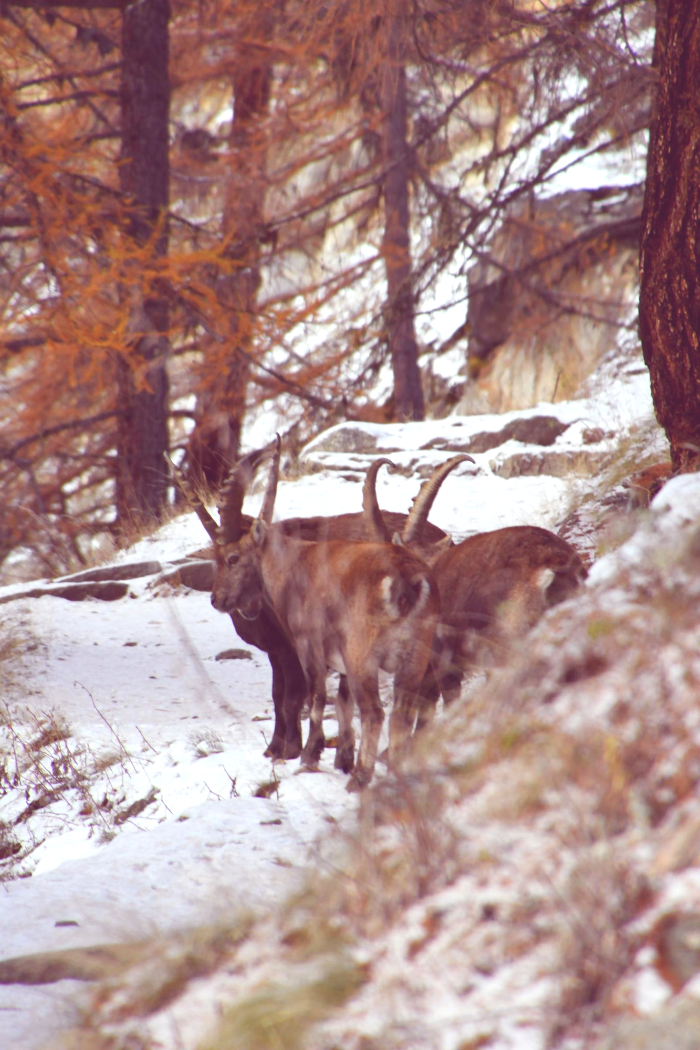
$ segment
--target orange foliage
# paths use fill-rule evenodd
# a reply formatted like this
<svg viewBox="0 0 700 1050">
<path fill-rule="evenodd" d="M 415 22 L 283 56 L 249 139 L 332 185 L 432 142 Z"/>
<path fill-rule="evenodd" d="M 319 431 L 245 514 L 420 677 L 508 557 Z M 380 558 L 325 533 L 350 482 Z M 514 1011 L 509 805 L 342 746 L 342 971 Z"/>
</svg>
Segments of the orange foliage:
<svg viewBox="0 0 700 1050">
<path fill-rule="evenodd" d="M 135 210 L 120 188 L 121 12 L 117 9 L 15 7 L 10 0 L 0 16 L 0 402 L 0 480 L 8 497 L 0 515 L 0 559 L 24 542 L 58 572 L 87 557 L 94 532 L 114 532 L 120 421 L 126 397 L 153 389 L 154 364 L 166 363 L 171 397 L 170 443 L 182 447 L 195 421 L 208 435 L 228 428 L 229 444 L 220 455 L 235 453 L 245 415 L 283 391 L 298 398 L 299 440 L 327 422 L 370 412 L 384 419 L 394 403 L 367 409 L 369 389 L 387 360 L 391 319 L 386 308 L 385 265 L 396 249 L 383 241 L 382 207 L 390 158 L 382 157 L 381 74 L 396 60 L 385 26 L 397 25 L 409 90 L 408 152 L 413 268 L 408 310 L 418 316 L 423 298 L 447 272 L 455 277 L 461 297 L 470 249 L 482 252 L 494 225 L 494 211 L 531 192 L 537 180 L 508 181 L 503 172 L 533 141 L 514 120 L 547 123 L 557 111 L 555 88 L 568 60 L 592 98 L 566 112 L 592 115 L 580 133 L 581 140 L 613 124 L 602 80 L 594 81 L 595 62 L 618 78 L 634 28 L 629 14 L 621 35 L 615 3 L 598 15 L 585 0 L 569 0 L 540 9 L 527 2 L 496 5 L 489 0 L 385 0 L 380 3 L 252 0 L 173 0 L 170 18 L 170 209 L 139 243 L 127 235 Z M 152 303 L 162 304 L 163 329 L 151 320 Z M 439 341 L 425 325 L 418 340 Z"/>
</svg>

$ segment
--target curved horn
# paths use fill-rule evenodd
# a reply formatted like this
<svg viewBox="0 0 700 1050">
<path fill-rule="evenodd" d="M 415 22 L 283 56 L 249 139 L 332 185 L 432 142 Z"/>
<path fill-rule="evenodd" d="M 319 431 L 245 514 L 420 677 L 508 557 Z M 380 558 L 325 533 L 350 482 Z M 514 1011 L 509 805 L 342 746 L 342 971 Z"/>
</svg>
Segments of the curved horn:
<svg viewBox="0 0 700 1050">
<path fill-rule="evenodd" d="M 275 445 L 268 483 L 260 516 L 267 524 L 271 523 L 273 513 L 279 474 L 279 467 L 281 448 L 281 440 L 279 434 L 276 434 L 276 438 Z"/>
<path fill-rule="evenodd" d="M 389 459 L 385 457 L 379 457 L 372 462 L 367 471 L 363 489 L 363 522 L 369 538 L 375 542 L 391 543 L 391 536 L 382 516 L 376 497 L 376 476 L 381 466 L 385 464 L 395 469 L 395 464 Z"/>
<path fill-rule="evenodd" d="M 212 540 L 216 541 L 217 537 L 218 525 L 206 508 L 198 495 L 190 485 L 183 471 L 175 465 L 168 453 L 164 451 L 163 456 L 169 464 L 174 478 L 191 508 L 197 515 Z"/>
<path fill-rule="evenodd" d="M 423 482 L 418 494 L 414 499 L 403 529 L 402 536 L 404 543 L 411 542 L 426 522 L 436 496 L 442 483 L 449 473 L 461 462 L 466 461 L 475 462 L 473 458 L 466 454 L 459 454 L 437 468 L 430 478 Z"/>
<path fill-rule="evenodd" d="M 271 453 L 271 449 L 267 447 L 250 452 L 232 467 L 222 488 L 219 509 L 221 523 L 217 530 L 216 541 L 221 544 L 226 544 L 240 539 L 242 530 L 241 525 L 242 507 L 247 488 L 258 467 Z"/>
</svg>

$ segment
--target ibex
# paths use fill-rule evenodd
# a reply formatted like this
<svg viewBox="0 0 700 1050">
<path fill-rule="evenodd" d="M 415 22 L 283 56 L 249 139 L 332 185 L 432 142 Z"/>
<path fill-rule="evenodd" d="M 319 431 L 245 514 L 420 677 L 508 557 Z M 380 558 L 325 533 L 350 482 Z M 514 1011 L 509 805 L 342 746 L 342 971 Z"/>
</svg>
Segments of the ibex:
<svg viewBox="0 0 700 1050">
<path fill-rule="evenodd" d="M 414 547 L 431 567 L 440 592 L 441 610 L 430 668 L 421 689 L 422 704 L 418 720 L 419 727 L 431 717 L 441 693 L 446 704 L 458 697 L 466 673 L 500 664 L 514 641 L 524 635 L 548 608 L 571 596 L 588 573 L 575 548 L 553 533 L 537 526 L 512 526 L 473 536 L 454 546 L 426 545 L 421 532 L 443 479 L 459 463 L 472 457 L 459 455 L 444 463 L 421 487 L 401 532 L 393 535 L 394 542 Z M 364 506 L 368 537 L 387 542 L 393 537 L 376 503 L 376 494 L 368 493 Z"/>
<path fill-rule="evenodd" d="M 223 546 L 212 593 L 212 604 L 220 611 L 237 613 L 254 620 L 268 601 L 288 639 L 292 641 L 304 672 L 311 704 L 309 737 L 301 755 L 304 765 L 315 766 L 325 745 L 322 721 L 326 700 L 325 681 L 330 668 L 346 676 L 348 688 L 341 690 L 336 705 L 339 729 L 335 766 L 353 774 L 348 788 L 353 791 L 367 784 L 373 775 L 383 714 L 378 691 L 378 670 L 394 673 L 394 703 L 390 719 L 389 762 L 397 762 L 415 721 L 420 686 L 428 666 L 439 609 L 438 591 L 429 568 L 414 553 L 397 545 L 330 540 L 317 543 L 292 538 L 271 526 L 278 475 L 279 437 L 261 515 L 253 524 L 248 534 Z M 354 767 L 353 704 L 360 708 L 361 742 Z"/>
<path fill-rule="evenodd" d="M 275 714 L 274 732 L 265 752 L 267 757 L 294 759 L 302 752 L 301 713 L 307 694 L 306 680 L 293 642 L 289 639 L 268 599 L 264 595 L 259 614 L 251 620 L 236 609 L 229 610 L 235 629 L 242 640 L 268 653 L 272 672 L 272 692 Z M 223 562 L 223 552 L 228 545 L 235 543 L 250 531 L 253 520 L 241 512 L 246 489 L 256 469 L 272 451 L 264 449 L 247 454 L 229 473 L 225 501 L 220 509 L 221 525 L 217 524 L 199 499 L 191 490 L 181 472 L 171 463 L 175 477 L 213 542 L 213 554 L 220 569 Z M 330 517 L 294 518 L 275 523 L 271 528 L 285 535 L 305 540 L 366 540 L 364 511 Z M 443 530 L 426 522 L 418 534 L 424 543 L 450 542 Z M 369 469 L 364 488 L 364 504 L 376 498 L 374 486 L 377 469 L 387 460 L 375 460 Z M 406 515 L 385 511 L 383 520 L 391 529 L 401 531 L 406 521 Z M 349 702 L 346 680 L 341 677 L 339 703 Z M 340 769 L 352 766 L 352 757 L 337 755 Z"/>
</svg>

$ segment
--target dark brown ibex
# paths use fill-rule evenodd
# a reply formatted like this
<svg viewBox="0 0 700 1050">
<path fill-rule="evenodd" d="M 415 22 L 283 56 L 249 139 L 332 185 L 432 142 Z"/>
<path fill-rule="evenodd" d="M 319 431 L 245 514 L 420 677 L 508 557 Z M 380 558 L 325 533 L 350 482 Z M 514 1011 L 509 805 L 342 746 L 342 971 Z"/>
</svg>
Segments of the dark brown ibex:
<svg viewBox="0 0 700 1050">
<path fill-rule="evenodd" d="M 267 757 L 292 759 L 299 756 L 302 750 L 301 713 L 307 694 L 306 680 L 293 643 L 286 635 L 269 601 L 263 599 L 259 615 L 253 619 L 249 619 L 236 610 L 230 612 L 234 627 L 241 639 L 267 653 L 272 669 L 272 692 L 275 715 L 273 736 L 265 752 Z M 174 475 L 213 542 L 212 556 L 221 564 L 224 546 L 239 540 L 250 531 L 253 519 L 242 513 L 244 495 L 256 469 L 273 451 L 268 448 L 250 453 L 234 466 L 229 475 L 225 502 L 220 511 L 221 523 L 220 527 L 190 488 L 181 472 L 171 463 Z M 314 541 L 343 539 L 360 542 L 367 539 L 362 511 L 330 517 L 294 518 L 275 523 L 272 528 L 295 538 Z M 364 502 L 376 498 L 374 487 L 377 469 L 388 460 L 378 458 L 369 468 L 364 488 Z M 450 540 L 441 529 L 428 523 L 418 532 L 425 544 Z M 391 530 L 402 531 L 407 515 L 385 511 L 383 520 Z M 339 703 L 348 702 L 347 683 L 341 678 Z M 342 757 L 342 768 L 348 766 L 348 759 Z"/>
<path fill-rule="evenodd" d="M 421 533 L 441 483 L 452 469 L 470 456 L 460 455 L 448 460 L 423 484 L 401 531 L 393 541 L 415 548 L 432 569 L 440 592 L 441 609 L 439 624 L 435 634 L 433 658 L 421 691 L 423 703 L 418 725 L 431 717 L 441 693 L 446 704 L 459 696 L 465 673 L 501 664 L 508 649 L 529 630 L 547 609 L 572 595 L 588 573 L 575 548 L 549 530 L 534 526 L 512 526 L 473 536 L 451 547 L 425 544 Z M 367 536 L 387 542 L 392 536 L 376 503 L 376 494 L 368 493 L 365 505 Z"/>
<path fill-rule="evenodd" d="M 394 703 L 390 719 L 389 760 L 397 762 L 415 722 L 420 686 L 428 666 L 439 609 L 438 592 L 431 573 L 423 561 L 405 547 L 388 544 L 331 540 L 316 543 L 293 538 L 271 525 L 278 476 L 279 438 L 261 516 L 253 522 L 248 535 L 222 545 L 211 601 L 216 609 L 254 620 L 268 602 L 288 640 L 293 643 L 305 675 L 311 704 L 310 733 L 302 754 L 302 762 L 314 767 L 325 744 L 322 722 L 326 700 L 325 681 L 330 668 L 347 677 L 347 689 L 341 690 L 336 704 L 339 732 L 336 766 L 347 772 L 353 767 L 354 745 L 352 718 L 355 702 L 360 710 L 361 741 L 349 788 L 363 787 L 372 778 L 383 715 L 378 689 L 379 669 L 394 674 Z"/>
</svg>

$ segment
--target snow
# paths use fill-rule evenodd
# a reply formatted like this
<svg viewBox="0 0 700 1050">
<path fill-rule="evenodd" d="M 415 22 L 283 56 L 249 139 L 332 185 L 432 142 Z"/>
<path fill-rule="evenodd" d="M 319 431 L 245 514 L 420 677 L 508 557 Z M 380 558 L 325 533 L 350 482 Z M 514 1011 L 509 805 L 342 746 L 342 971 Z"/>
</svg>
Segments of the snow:
<svg viewBox="0 0 700 1050">
<path fill-rule="evenodd" d="M 127 941 L 190 929 L 242 911 L 272 909 L 301 888 L 310 870 L 331 871 L 348 837 L 357 834 L 358 797 L 345 792 L 346 777 L 333 769 L 333 752 L 327 748 L 318 773 L 298 772 L 298 762 L 272 764 L 262 753 L 273 727 L 269 664 L 263 654 L 251 648 L 250 658 L 215 660 L 220 651 L 240 646 L 229 618 L 214 611 L 206 594 L 153 585 L 153 578 L 131 580 L 129 596 L 115 602 L 68 602 L 53 596 L 15 600 L 1 607 L 6 632 L 33 640 L 34 648 L 23 653 L 8 704 L 16 734 L 12 746 L 29 741 L 49 718 L 67 726 L 70 761 L 89 774 L 82 791 L 63 786 L 50 804 L 15 824 L 28 802 L 21 791 L 3 783 L 0 817 L 30 849 L 21 865 L 26 877 L 4 883 L 0 895 L 0 959 L 65 948 Z M 387 509 L 407 510 L 422 475 L 454 453 L 424 446 L 502 428 L 511 418 L 542 414 L 618 431 L 616 440 L 652 418 L 647 375 L 622 374 L 598 397 L 494 417 L 453 417 L 440 421 L 384 426 L 351 424 L 412 475 L 379 472 L 379 502 Z M 505 480 L 494 475 L 489 464 L 504 448 L 474 456 L 477 465 L 461 464 L 444 485 L 430 518 L 456 536 L 511 524 L 553 525 L 565 515 L 574 483 L 545 475 Z M 542 1030 L 533 1024 L 549 984 L 532 971 L 533 959 L 525 956 L 478 980 L 462 1019 L 446 1020 L 446 1014 L 463 1008 L 459 990 L 442 995 L 436 975 L 432 996 L 421 996 L 424 1026 L 444 1026 L 444 1050 L 481 1031 L 482 1018 L 497 1018 L 504 1000 L 512 1007 L 499 1029 L 498 1050 L 540 1048 Z M 50 986 L 0 986 L 0 1045 L 3 1050 L 35 1050 L 50 1045 L 86 1004 L 88 992 L 78 981 L 63 981 Z M 308 446 L 302 460 L 325 468 L 279 484 L 277 517 L 359 510 L 366 455 L 319 451 L 334 434 L 330 430 Z M 163 565 L 205 545 L 208 540 L 194 515 L 184 515 L 120 555 L 118 560 L 157 559 Z M 700 488 L 679 477 L 656 499 L 653 528 L 684 515 L 698 516 Z M 634 559 L 640 541 L 636 537 L 601 561 L 591 575 L 594 586 L 605 580 L 622 558 Z M 581 430 L 572 427 L 554 447 L 578 449 Z M 141 799 L 145 808 L 118 824 L 113 816 Z M 387 948 L 388 985 L 401 967 Z M 249 495 L 245 509 L 254 514 L 262 499 L 260 491 Z M 268 785 L 268 797 L 254 797 L 261 785 Z M 363 1012 L 361 995 L 352 1010 Z M 56 772 L 44 767 L 47 783 Z M 499 887 L 488 886 L 493 901 Z"/>
</svg>

